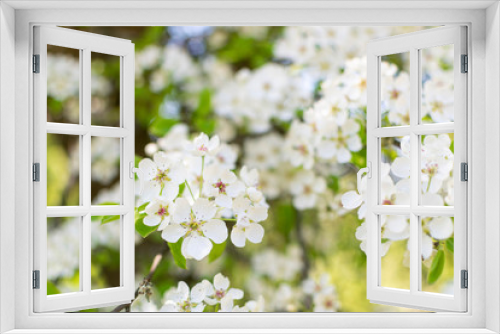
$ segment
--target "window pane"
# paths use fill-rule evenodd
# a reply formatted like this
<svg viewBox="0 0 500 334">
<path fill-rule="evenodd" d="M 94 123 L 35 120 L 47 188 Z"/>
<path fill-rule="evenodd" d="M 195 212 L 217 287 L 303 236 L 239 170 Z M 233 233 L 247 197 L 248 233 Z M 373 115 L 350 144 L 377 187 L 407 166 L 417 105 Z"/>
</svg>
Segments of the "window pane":
<svg viewBox="0 0 500 334">
<path fill-rule="evenodd" d="M 91 91 L 92 95 L 91 110 L 91 124 L 102 126 L 120 126 L 120 57 L 93 52 L 91 54 Z"/>
<path fill-rule="evenodd" d="M 454 49 L 452 44 L 425 49 L 420 50 L 421 60 L 421 76 L 422 84 L 421 109 L 422 123 L 431 123 L 454 122 Z"/>
<path fill-rule="evenodd" d="M 454 143 L 454 134 L 441 134 L 439 135 L 433 135 L 421 136 L 421 197 L 420 201 L 421 205 L 434 206 L 453 206 L 454 202 L 454 184 L 453 175 L 454 157 L 453 153 Z"/>
<path fill-rule="evenodd" d="M 79 183 L 79 136 L 55 134 L 47 134 L 47 206 L 76 206 L 80 205 Z"/>
<path fill-rule="evenodd" d="M 403 53 L 381 56 L 380 72 L 381 104 L 380 108 L 381 114 L 381 127 L 392 126 L 410 125 L 410 56 L 408 51 Z"/>
<path fill-rule="evenodd" d="M 120 179 L 120 138 L 96 137 L 92 137 L 91 142 L 91 157 L 92 161 L 91 168 L 92 185 L 91 189 L 92 195 L 92 205 L 117 204 L 121 204 Z"/>
<path fill-rule="evenodd" d="M 453 217 L 421 217 L 421 238 L 420 243 L 422 259 L 422 291 L 449 294 L 453 294 L 454 268 L 454 221 Z"/>
<path fill-rule="evenodd" d="M 121 225 L 121 216 L 93 216 L 91 222 L 91 245 L 92 249 L 91 254 L 91 287 L 93 290 L 120 286 L 120 247 Z"/>
<path fill-rule="evenodd" d="M 393 137 L 381 138 L 381 154 L 380 177 L 381 183 L 380 192 L 380 204 L 385 205 L 410 205 L 410 136 L 403 137 Z"/>
<path fill-rule="evenodd" d="M 80 119 L 79 101 L 80 83 L 80 50 L 50 45 L 47 45 L 47 122 L 79 123 Z"/>
<path fill-rule="evenodd" d="M 390 215 L 383 215 L 379 217 L 380 221 L 380 244 L 379 248 L 381 265 L 381 286 L 386 287 L 410 290 L 410 274 L 409 270 L 410 252 L 408 245 L 410 238 L 410 225 L 408 216 Z"/>
<path fill-rule="evenodd" d="M 80 260 L 80 245 L 81 217 L 58 217 L 54 218 L 47 218 L 47 294 L 49 295 L 80 291 L 80 278 L 79 274 Z"/>
</svg>

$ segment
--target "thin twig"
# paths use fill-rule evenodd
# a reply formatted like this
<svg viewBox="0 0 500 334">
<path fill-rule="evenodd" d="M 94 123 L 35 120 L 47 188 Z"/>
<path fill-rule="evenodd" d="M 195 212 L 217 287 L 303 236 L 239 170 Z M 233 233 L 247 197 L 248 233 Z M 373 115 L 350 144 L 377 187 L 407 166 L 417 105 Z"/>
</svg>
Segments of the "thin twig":
<svg viewBox="0 0 500 334">
<path fill-rule="evenodd" d="M 303 217 L 303 213 L 299 210 L 297 210 L 296 213 L 296 224 L 295 224 L 298 243 L 302 251 L 303 267 L 301 273 L 301 279 L 304 280 L 308 277 L 310 266 L 310 262 L 308 254 L 306 242 L 303 235 L 302 229 Z"/>
<path fill-rule="evenodd" d="M 131 305 L 134 301 L 138 299 L 139 293 L 140 288 L 150 282 L 160 263 L 166 254 L 169 248 L 165 244 L 160 252 L 156 254 L 151 265 L 149 272 L 136 290 L 135 292 L 134 299 L 130 303 L 118 305 L 112 312 L 121 312 L 124 308 L 126 312 L 130 312 Z"/>
</svg>

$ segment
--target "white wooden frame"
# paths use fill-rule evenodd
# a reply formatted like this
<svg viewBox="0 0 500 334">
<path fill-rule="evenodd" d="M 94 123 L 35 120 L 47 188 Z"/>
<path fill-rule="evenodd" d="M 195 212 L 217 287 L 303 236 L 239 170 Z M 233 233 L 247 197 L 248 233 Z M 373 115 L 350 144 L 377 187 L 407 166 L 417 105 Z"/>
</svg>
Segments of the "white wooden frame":
<svg viewBox="0 0 500 334">
<path fill-rule="evenodd" d="M 368 233 L 367 248 L 367 294 L 370 302 L 420 308 L 430 310 L 465 311 L 467 307 L 466 302 L 466 290 L 461 288 L 460 276 L 462 271 L 467 269 L 466 237 L 467 217 L 467 182 L 461 182 L 460 164 L 467 161 L 467 126 L 466 122 L 467 108 L 467 73 L 461 73 L 461 55 L 467 54 L 466 43 L 466 27 L 450 26 L 375 40 L 370 42 L 367 49 L 368 73 L 367 136 L 368 147 L 367 162 L 372 168 L 367 186 L 367 217 L 366 221 Z M 450 44 L 454 45 L 454 123 L 421 124 L 421 67 L 420 50 Z M 421 290 L 422 278 L 422 267 L 420 242 L 422 233 L 420 220 L 422 216 L 454 216 L 454 238 L 455 242 L 453 295 L 429 293 Z M 437 207 L 420 205 L 420 191 L 421 185 L 420 158 L 421 146 L 420 135 L 455 133 L 454 168 L 453 172 L 455 197 L 455 206 Z M 410 217 L 410 290 L 405 290 L 381 286 L 380 215 L 404 215 Z M 410 53 L 410 124 L 406 126 L 382 127 L 381 123 L 380 96 L 380 65 L 382 56 L 401 53 Z M 380 166 L 381 162 L 380 149 L 380 138 L 410 136 L 411 156 L 410 180 L 411 184 L 411 199 L 409 206 L 380 204 Z"/>
<path fill-rule="evenodd" d="M 220 328 L 254 328 L 253 332 L 378 333 L 490 333 L 500 331 L 499 278 L 500 274 L 499 245 L 500 193 L 499 153 L 500 137 L 499 126 L 500 90 L 500 13 L 497 3 L 468 1 L 451 3 L 446 1 L 421 2 L 409 1 L 397 3 L 398 9 L 389 10 L 397 4 L 386 2 L 341 1 L 331 2 L 310 1 L 287 4 L 274 1 L 263 3 L 240 2 L 223 4 L 212 1 L 196 4 L 189 1 L 164 3 L 145 1 L 141 4 L 132 1 L 119 4 L 131 8 L 157 8 L 153 10 L 121 10 L 111 1 L 64 2 L 11 2 L 0 4 L 0 41 L 2 45 L 0 57 L 2 71 L 0 91 L 2 95 L 1 106 L 1 185 L 1 266 L 0 287 L 2 296 L 0 305 L 1 331 L 17 329 L 11 333 L 35 333 L 37 328 L 51 328 L 50 333 L 71 333 L 70 328 L 90 328 L 87 333 L 172 333 L 176 332 L 191 333 L 225 333 L 237 331 Z M 402 23 L 415 25 L 468 24 L 471 56 L 469 84 L 471 84 L 469 127 L 471 154 L 470 178 L 474 180 L 469 191 L 472 205 L 469 215 L 474 225 L 469 246 L 470 287 L 468 291 L 470 310 L 465 314 L 427 314 L 424 319 L 421 314 L 337 314 L 333 315 L 307 314 L 198 315 L 195 322 L 191 321 L 193 316 L 171 315 L 162 318 L 139 314 L 120 316 L 86 314 L 76 318 L 69 315 L 35 315 L 30 312 L 30 263 L 24 262 L 29 253 L 30 212 L 25 209 L 30 204 L 25 194 L 30 192 L 29 138 L 31 109 L 25 95 L 29 93 L 30 39 L 30 28 L 34 23 L 77 25 L 187 25 L 191 24 L 234 25 L 308 25 L 391 24 L 398 25 Z M 14 157 L 16 170 L 15 210 L 10 199 L 14 183 L 7 171 L 14 171 Z M 13 134 L 8 127 L 15 128 L 16 147 L 4 140 Z M 148 321 L 150 329 L 133 330 L 139 321 Z M 52 11 L 32 8 L 58 8 L 62 6 L 77 8 Z M 90 10 L 98 6 L 114 10 Z M 11 117 L 15 102 L 16 118 Z M 486 249 L 492 256 L 485 258 Z M 16 225 L 10 224 L 15 215 Z M 2 185 L 11 185 L 10 190 Z M 301 328 L 297 330 L 280 328 Z M 18 8 L 31 8 L 25 11 Z M 243 7 L 248 10 L 234 9 Z"/>
<path fill-rule="evenodd" d="M 34 312 L 78 310 L 106 305 L 126 303 L 133 299 L 135 290 L 134 255 L 135 214 L 134 207 L 134 178 L 130 176 L 129 165 L 134 163 L 134 79 L 134 45 L 127 40 L 76 31 L 62 28 L 37 25 L 34 29 L 34 53 L 40 56 L 40 72 L 33 74 L 34 94 L 34 135 L 33 160 L 40 164 L 40 181 L 33 184 L 34 204 L 34 270 L 39 270 L 40 275 L 39 288 L 34 290 Z M 47 217 L 77 217 L 81 218 L 80 231 L 80 258 L 79 262 L 80 290 L 76 292 L 47 296 Z M 47 121 L 47 45 L 53 45 L 80 50 L 80 124 L 51 123 Z M 47 133 L 54 134 L 74 135 L 79 137 L 80 206 L 47 206 Z M 91 217 L 100 215 L 120 215 L 120 287 L 95 290 L 91 290 Z M 91 52 L 97 52 L 120 57 L 120 127 L 94 126 L 91 121 Z M 91 206 L 91 140 L 93 136 L 120 138 L 120 205 Z"/>
</svg>

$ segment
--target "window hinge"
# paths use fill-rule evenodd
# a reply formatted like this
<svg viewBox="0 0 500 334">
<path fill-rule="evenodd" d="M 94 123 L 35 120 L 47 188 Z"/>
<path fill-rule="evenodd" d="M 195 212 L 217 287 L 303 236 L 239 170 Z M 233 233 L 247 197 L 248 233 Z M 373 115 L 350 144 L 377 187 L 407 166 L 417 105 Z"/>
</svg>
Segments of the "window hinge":
<svg viewBox="0 0 500 334">
<path fill-rule="evenodd" d="M 32 281 L 33 281 L 32 285 L 33 289 L 40 289 L 40 271 L 38 270 L 34 270 L 33 272 Z"/>
<path fill-rule="evenodd" d="M 468 73 L 468 56 L 463 54 L 462 56 L 461 54 L 461 73 Z"/>
<path fill-rule="evenodd" d="M 461 181 L 468 181 L 468 164 L 466 163 L 461 163 Z"/>
<path fill-rule="evenodd" d="M 40 73 L 40 55 L 36 54 L 34 55 L 33 56 L 33 73 Z"/>
<path fill-rule="evenodd" d="M 32 179 L 35 182 L 39 182 L 40 180 L 40 165 L 39 163 L 35 163 L 34 162 L 33 167 L 32 174 L 33 172 Z"/>
<path fill-rule="evenodd" d="M 461 270 L 461 288 L 463 289 L 467 289 L 468 287 L 468 271 L 466 270 Z"/>
</svg>

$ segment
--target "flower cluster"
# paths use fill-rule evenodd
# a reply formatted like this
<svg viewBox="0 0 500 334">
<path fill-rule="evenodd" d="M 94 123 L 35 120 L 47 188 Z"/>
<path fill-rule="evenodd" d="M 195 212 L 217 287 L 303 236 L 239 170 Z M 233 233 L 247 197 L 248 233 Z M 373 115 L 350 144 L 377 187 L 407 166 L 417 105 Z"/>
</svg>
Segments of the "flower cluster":
<svg viewBox="0 0 500 334">
<path fill-rule="evenodd" d="M 306 295 L 312 296 L 314 312 L 334 312 L 338 311 L 339 306 L 338 298 L 336 293 L 335 288 L 330 282 L 330 276 L 325 273 L 320 276 L 319 280 L 315 280 L 310 278 L 304 281 L 302 285 L 304 291 Z"/>
<path fill-rule="evenodd" d="M 220 312 L 263 312 L 264 302 L 261 296 L 257 301 L 248 301 L 244 306 L 235 306 L 233 301 L 242 299 L 245 293 L 240 289 L 234 288 L 230 288 L 230 282 L 228 278 L 219 273 L 214 278 L 213 285 L 209 280 L 205 280 L 195 285 L 191 290 L 184 281 L 179 282 L 177 288 L 171 288 L 166 294 L 166 300 L 159 312 L 202 312 L 207 305 L 214 306 Z"/>
<path fill-rule="evenodd" d="M 234 156 L 223 151 L 231 149 L 227 146 L 221 145 L 218 136 L 210 138 L 203 132 L 191 141 L 172 137 L 159 141 L 159 145 L 167 150 L 155 152 L 152 160 L 148 158 L 141 160 L 139 164 L 144 190 L 141 199 L 148 203 L 144 210 L 147 215 L 142 222 L 148 226 L 158 226 L 158 230 L 162 232 L 162 238 L 170 243 L 175 243 L 182 239 L 182 256 L 200 261 L 209 254 L 213 247 L 213 243 L 218 244 L 225 242 L 228 237 L 227 221 L 235 221 L 231 234 L 231 240 L 236 247 L 244 247 L 247 239 L 253 243 L 261 243 L 265 231 L 261 223 L 267 219 L 268 206 L 262 193 L 258 190 L 259 178 L 257 170 L 242 166 L 238 176 L 230 169 L 234 166 Z M 184 128 L 178 127 L 173 133 L 181 134 Z M 173 142 L 182 142 L 183 146 L 173 145 Z"/>
</svg>

